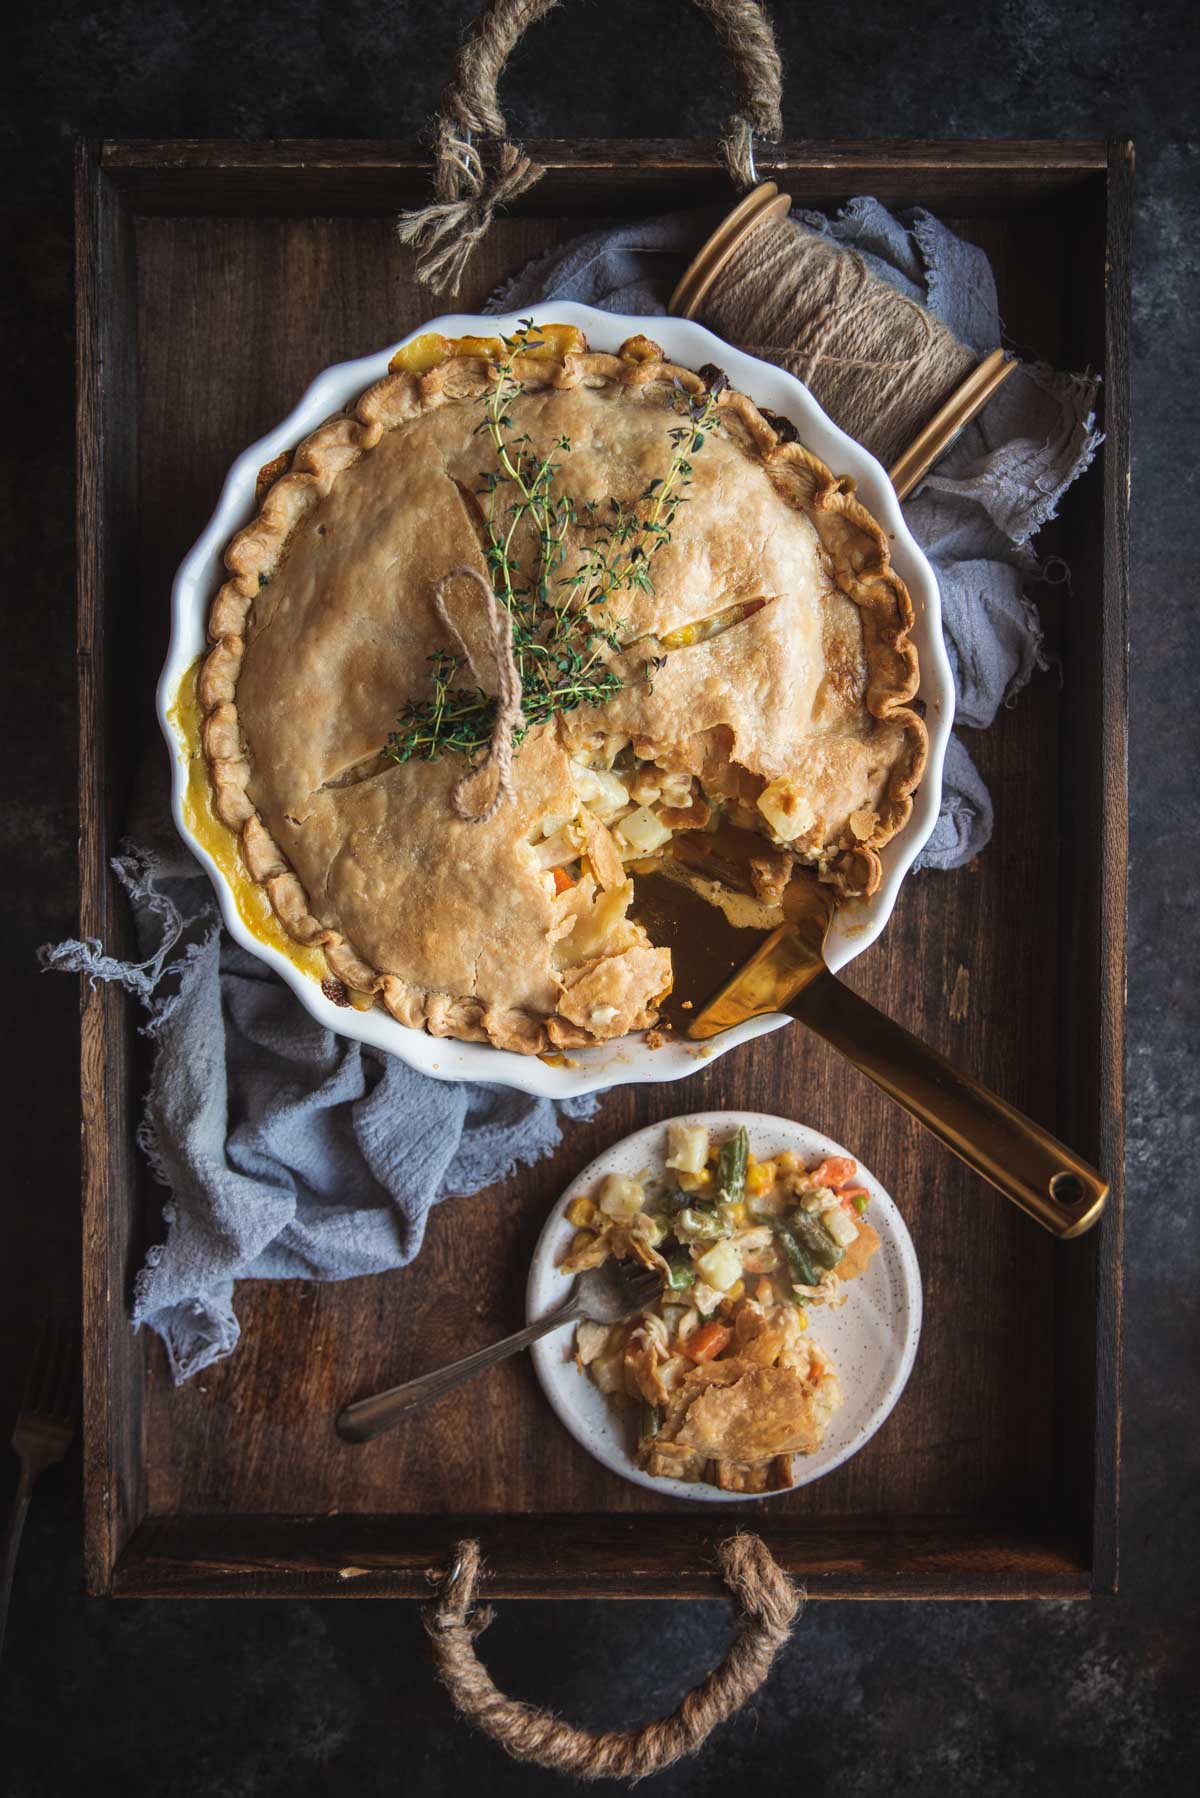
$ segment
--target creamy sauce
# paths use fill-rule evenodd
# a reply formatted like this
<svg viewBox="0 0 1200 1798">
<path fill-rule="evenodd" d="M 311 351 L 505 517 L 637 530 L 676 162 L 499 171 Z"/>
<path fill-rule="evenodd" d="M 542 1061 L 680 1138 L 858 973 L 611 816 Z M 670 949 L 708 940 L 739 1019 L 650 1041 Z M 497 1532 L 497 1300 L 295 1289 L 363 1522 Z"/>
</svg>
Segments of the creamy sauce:
<svg viewBox="0 0 1200 1798">
<path fill-rule="evenodd" d="M 192 838 L 210 855 L 219 868 L 233 896 L 240 917 L 252 935 L 287 958 L 297 969 L 318 982 L 330 977 L 323 951 L 303 947 L 290 938 L 276 917 L 264 887 L 251 878 L 242 859 L 238 835 L 221 822 L 213 809 L 211 781 L 201 742 L 202 717 L 196 691 L 202 656 L 184 674 L 167 717 L 187 758 L 187 784 L 182 807 L 185 825 Z"/>
</svg>

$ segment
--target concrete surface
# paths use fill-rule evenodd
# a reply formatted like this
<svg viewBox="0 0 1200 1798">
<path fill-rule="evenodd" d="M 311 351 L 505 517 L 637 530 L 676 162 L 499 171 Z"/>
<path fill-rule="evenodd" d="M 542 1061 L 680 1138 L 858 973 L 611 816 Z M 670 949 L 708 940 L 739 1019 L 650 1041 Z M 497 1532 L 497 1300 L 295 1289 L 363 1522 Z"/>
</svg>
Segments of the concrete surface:
<svg viewBox="0 0 1200 1798">
<path fill-rule="evenodd" d="M 1006 0 L 968 13 L 941 0 L 842 9 L 775 3 L 788 70 L 786 127 L 795 136 L 1135 136 L 1138 149 L 1132 711 L 1133 904 L 1130 961 L 1128 1320 L 1122 1597 L 1089 1605 L 815 1606 L 760 1701 L 689 1764 L 654 1783 L 662 1793 L 719 1794 L 736 1781 L 835 1794 L 1137 1793 L 1167 1789 L 1195 1763 L 1197 1638 L 1196 1223 L 1196 800 L 1195 400 L 1198 189 L 1196 10 L 1184 0 Z M 414 135 L 431 111 L 471 4 L 454 0 L 435 11 L 405 0 L 80 5 L 47 0 L 9 17 L 3 73 L 5 399 L 3 767 L 5 1203 L 0 1211 L 0 1428 L 12 1417 L 31 1319 L 50 1301 L 72 1302 L 78 1267 L 75 988 L 35 972 L 35 945 L 74 930 L 75 894 L 70 140 L 76 135 Z M 317 1794 L 540 1793 L 563 1783 L 515 1766 L 460 1725 L 431 1681 L 414 1610 L 372 1603 L 107 1605 L 82 1599 L 77 1458 L 39 1494 L 22 1559 L 0 1680 L 0 1789 L 10 1798 L 129 1792 L 164 1798 L 305 1798 Z M 523 47 L 503 90 L 518 132 L 604 135 L 707 132 L 726 107 L 728 80 L 703 19 L 680 0 L 570 4 Z M 486 1644 L 498 1683 L 584 1723 L 619 1725 L 671 1704 L 724 1648 L 728 1618 L 723 1605 L 506 1605 Z"/>
</svg>

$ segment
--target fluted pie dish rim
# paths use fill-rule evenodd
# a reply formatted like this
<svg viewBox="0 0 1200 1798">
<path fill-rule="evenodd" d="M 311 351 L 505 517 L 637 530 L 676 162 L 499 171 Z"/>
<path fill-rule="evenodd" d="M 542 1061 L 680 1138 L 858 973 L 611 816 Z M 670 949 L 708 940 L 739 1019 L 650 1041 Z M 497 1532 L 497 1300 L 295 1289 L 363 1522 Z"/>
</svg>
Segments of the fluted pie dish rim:
<svg viewBox="0 0 1200 1798">
<path fill-rule="evenodd" d="M 569 1055 L 549 1061 L 485 1043 L 427 1035 L 381 1010 L 358 1010 L 327 997 L 312 965 L 300 965 L 281 933 L 258 930 L 229 863 L 194 825 L 195 755 L 180 731 L 180 695 L 186 677 L 205 648 L 210 607 L 222 581 L 222 556 L 231 538 L 255 516 L 259 472 L 384 377 L 397 350 L 428 333 L 453 338 L 515 333 L 518 316 L 449 315 L 430 322 L 375 355 L 332 366 L 316 379 L 287 419 L 243 453 L 229 471 L 215 515 L 179 569 L 173 590 L 171 644 L 158 689 L 158 711 L 172 755 L 172 808 L 180 832 L 213 878 L 226 923 L 235 939 L 282 974 L 319 1022 L 390 1052 L 427 1073 L 443 1078 L 489 1080 L 547 1096 L 564 1097 L 634 1080 L 682 1079 L 709 1058 L 786 1020 L 761 1018 L 704 1046 L 668 1041 L 658 1048 L 633 1035 L 588 1048 L 568 1043 Z M 876 939 L 894 905 L 901 882 L 937 820 L 944 752 L 953 709 L 953 687 L 940 629 L 940 608 L 934 574 L 906 528 L 893 491 L 878 463 L 832 424 L 796 378 L 726 345 L 700 325 L 670 318 L 628 318 L 554 301 L 534 314 L 540 323 L 576 326 L 594 350 L 613 355 L 622 343 L 642 333 L 662 346 L 663 358 L 687 370 L 717 364 L 733 387 L 795 427 L 799 443 L 856 486 L 859 499 L 889 539 L 893 566 L 911 594 L 928 754 L 907 822 L 879 849 L 876 891 L 840 906 L 827 951 L 835 970 Z"/>
</svg>

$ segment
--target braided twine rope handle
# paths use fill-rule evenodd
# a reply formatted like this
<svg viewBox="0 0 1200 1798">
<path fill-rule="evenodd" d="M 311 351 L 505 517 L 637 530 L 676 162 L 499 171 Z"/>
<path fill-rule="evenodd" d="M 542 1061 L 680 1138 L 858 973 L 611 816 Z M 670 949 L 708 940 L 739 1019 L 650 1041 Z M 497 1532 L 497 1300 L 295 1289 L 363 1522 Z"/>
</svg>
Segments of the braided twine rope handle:
<svg viewBox="0 0 1200 1798">
<path fill-rule="evenodd" d="M 456 293 L 473 249 L 488 230 L 497 207 L 533 187 L 546 171 L 510 139 L 497 96 L 497 82 L 513 49 L 528 28 L 555 10 L 560 0 L 488 0 L 459 53 L 454 78 L 445 90 L 434 128 L 434 202 L 401 216 L 397 228 L 400 241 L 419 250 L 417 277 L 439 293 Z M 759 0 L 694 0 L 709 18 L 733 63 L 737 81 L 736 106 L 721 141 L 722 154 L 735 184 L 743 191 L 755 183 L 752 135 L 773 143 L 782 136 L 780 59 L 771 26 Z M 489 140 L 489 156 L 481 155 L 479 139 Z"/>
<path fill-rule="evenodd" d="M 629 1731 L 588 1733 L 526 1703 L 503 1696 L 475 1654 L 475 1639 L 493 1619 L 492 1609 L 472 1610 L 482 1563 L 478 1541 L 459 1543 L 452 1569 L 423 1613 L 437 1672 L 461 1714 L 514 1758 L 584 1780 L 615 1777 L 634 1781 L 667 1768 L 702 1745 L 714 1728 L 739 1710 L 762 1685 L 804 1607 L 805 1595 L 782 1572 L 759 1536 L 741 1532 L 719 1546 L 722 1573 L 735 1605 L 734 1637 L 722 1662 L 684 1698 L 674 1713 Z"/>
</svg>

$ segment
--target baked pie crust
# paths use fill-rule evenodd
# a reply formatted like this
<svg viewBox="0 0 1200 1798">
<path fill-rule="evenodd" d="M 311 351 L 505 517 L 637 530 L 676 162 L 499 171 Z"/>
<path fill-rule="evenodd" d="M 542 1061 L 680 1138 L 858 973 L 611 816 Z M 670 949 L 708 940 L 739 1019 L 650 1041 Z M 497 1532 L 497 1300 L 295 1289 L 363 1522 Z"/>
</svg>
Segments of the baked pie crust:
<svg viewBox="0 0 1200 1798">
<path fill-rule="evenodd" d="M 396 763 L 382 752 L 404 701 L 427 696 L 430 658 L 450 645 L 432 599 L 440 577 L 463 565 L 487 575 L 475 496 L 495 453 L 478 429 L 499 346 L 427 337 L 398 356 L 395 369 L 297 447 L 285 472 L 265 470 L 257 517 L 230 542 L 197 688 L 213 806 L 294 942 L 322 950 L 333 980 L 412 1027 L 528 1053 L 594 1043 L 650 1026 L 671 979 L 670 960 L 626 914 L 633 890 L 626 866 L 721 809 L 765 834 L 761 897 L 769 907 L 794 854 L 848 895 L 871 893 L 880 880 L 879 850 L 906 822 L 926 757 L 926 731 L 909 702 L 919 683 L 909 593 L 890 565 L 886 535 L 842 480 L 740 392 L 718 391 L 720 429 L 709 435 L 654 569 L 652 589 L 622 596 L 619 652 L 604 651 L 624 685 L 606 704 L 559 715 L 527 733 L 515 756 L 515 796 L 484 822 L 463 822 L 450 808 L 465 758 Z M 669 462 L 682 393 L 703 394 L 706 377 L 669 363 L 647 338 L 631 339 L 616 356 L 589 350 L 573 328 L 540 326 L 541 346 L 514 357 L 513 426 L 540 447 L 570 439 L 561 479 L 579 504 L 633 503 Z M 468 606 L 463 632 L 480 687 L 496 690 L 484 653 L 475 654 Z"/>
</svg>

